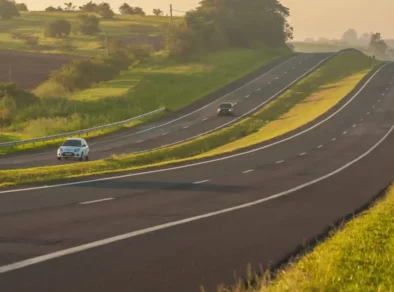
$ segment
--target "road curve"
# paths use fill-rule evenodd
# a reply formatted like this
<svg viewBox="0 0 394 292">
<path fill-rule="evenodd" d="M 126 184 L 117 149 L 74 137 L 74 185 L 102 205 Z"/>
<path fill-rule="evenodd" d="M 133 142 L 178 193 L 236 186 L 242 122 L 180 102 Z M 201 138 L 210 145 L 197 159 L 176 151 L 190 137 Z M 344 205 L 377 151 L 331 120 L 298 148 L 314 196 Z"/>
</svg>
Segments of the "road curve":
<svg viewBox="0 0 394 292">
<path fill-rule="evenodd" d="M 251 75 L 241 83 L 236 83 L 237 87 L 233 85 L 218 93 L 215 100 L 210 97 L 197 102 L 185 109 L 156 121 L 135 127 L 128 131 L 92 140 L 90 144 L 91 148 L 90 159 L 94 160 L 106 158 L 114 154 L 132 153 L 154 149 L 167 145 L 171 145 L 226 126 L 241 119 L 275 98 L 280 93 L 321 65 L 333 53 L 319 53 L 317 54 L 302 54 L 275 61 L 261 69 L 258 76 Z M 54 149 L 32 154 L 31 153 L 17 154 L 0 158 L 0 169 L 9 169 L 24 168 L 69 163 L 73 161 L 57 161 Z M 236 117 L 216 117 L 217 106 L 224 101 L 230 101 L 236 103 Z"/>
<path fill-rule="evenodd" d="M 393 179 L 394 165 L 390 160 L 394 138 L 394 64 L 390 63 L 368 78 L 368 82 L 343 100 L 336 108 L 312 123 L 273 142 L 268 142 L 232 156 L 192 165 L 183 165 L 166 170 L 127 174 L 113 179 L 45 188 L 4 191 L 0 191 L 0 291 L 199 291 L 199 285 L 203 284 L 213 291 L 213 286 L 222 281 L 232 284 L 235 273 L 243 276 L 247 263 L 275 263 L 299 247 L 303 242 L 311 240 L 334 222 L 367 203 Z M 105 242 L 95 242 L 106 238 Z"/>
</svg>

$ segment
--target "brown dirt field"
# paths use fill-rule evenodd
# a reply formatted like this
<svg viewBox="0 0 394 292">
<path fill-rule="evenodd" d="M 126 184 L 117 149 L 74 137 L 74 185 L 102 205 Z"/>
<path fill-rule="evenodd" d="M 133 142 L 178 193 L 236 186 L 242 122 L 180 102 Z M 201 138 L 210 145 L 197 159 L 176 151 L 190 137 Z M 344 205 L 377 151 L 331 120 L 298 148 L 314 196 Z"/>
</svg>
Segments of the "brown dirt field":
<svg viewBox="0 0 394 292">
<path fill-rule="evenodd" d="M 12 76 L 12 82 L 16 83 L 21 88 L 30 90 L 36 88 L 41 83 L 48 79 L 51 72 L 62 67 L 65 64 L 72 60 L 81 59 L 86 57 L 66 55 L 45 54 L 13 51 L 4 51 L 0 50 L 0 83 L 9 81 L 9 68 L 11 68 Z"/>
</svg>

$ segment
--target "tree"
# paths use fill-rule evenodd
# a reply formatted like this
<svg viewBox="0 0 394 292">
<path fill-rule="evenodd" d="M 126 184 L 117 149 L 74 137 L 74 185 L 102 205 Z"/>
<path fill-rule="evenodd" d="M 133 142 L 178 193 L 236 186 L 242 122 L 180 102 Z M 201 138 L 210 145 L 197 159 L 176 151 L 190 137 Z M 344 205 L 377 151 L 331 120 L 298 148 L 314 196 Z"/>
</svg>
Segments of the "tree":
<svg viewBox="0 0 394 292">
<path fill-rule="evenodd" d="M 64 10 L 68 12 L 75 11 L 76 7 L 72 2 L 67 2 L 69 3 L 65 3 L 64 2 L 65 8 Z"/>
<path fill-rule="evenodd" d="M 134 15 L 139 15 L 143 16 L 147 14 L 143 11 L 143 9 L 139 7 L 132 7 L 132 11 L 131 14 Z"/>
<path fill-rule="evenodd" d="M 71 23 L 66 20 L 60 19 L 56 20 L 49 23 L 48 24 L 45 31 L 45 36 L 48 37 L 54 38 L 61 37 L 66 37 L 70 35 L 71 29 Z"/>
<path fill-rule="evenodd" d="M 382 38 L 381 33 L 375 33 L 371 35 L 370 48 L 374 55 L 376 55 L 382 57 L 386 56 L 386 51 L 387 53 L 388 46 L 384 40 Z"/>
<path fill-rule="evenodd" d="M 8 20 L 13 18 L 15 17 L 19 17 L 20 15 L 20 14 L 16 6 L 15 2 L 8 0 L 0 0 L 0 18 Z"/>
<path fill-rule="evenodd" d="M 163 15 L 163 11 L 160 9 L 153 9 L 153 14 L 157 16 L 162 16 Z"/>
<path fill-rule="evenodd" d="M 349 44 L 356 44 L 358 41 L 358 36 L 357 31 L 353 29 L 349 29 L 343 34 L 342 39 L 344 41 L 348 43 Z"/>
<path fill-rule="evenodd" d="M 201 0 L 200 6 L 186 14 L 184 28 L 173 26 L 169 29 L 174 31 L 170 32 L 171 36 L 169 40 L 182 44 L 184 48 L 197 48 L 214 49 L 221 46 L 244 47 L 250 47 L 257 43 L 263 43 L 268 46 L 277 47 L 286 47 L 286 43 L 293 38 L 293 29 L 286 20 L 290 16 L 289 9 L 280 4 L 277 0 L 222 0 L 218 1 L 208 0 Z M 181 41 L 176 39 L 177 37 L 186 38 Z M 190 42 L 186 46 L 185 42 Z"/>
<path fill-rule="evenodd" d="M 54 6 L 50 6 L 46 8 L 45 11 L 48 12 L 60 12 L 65 11 L 59 6 L 56 8 L 52 7 Z"/>
<path fill-rule="evenodd" d="M 80 11 L 90 13 L 88 12 L 92 13 L 97 11 L 98 7 L 99 6 L 91 1 L 89 2 L 84 5 L 79 7 Z"/>
<path fill-rule="evenodd" d="M 131 14 L 132 10 L 132 8 L 129 4 L 126 3 L 122 4 L 119 8 L 119 12 L 123 15 Z"/>
<path fill-rule="evenodd" d="M 138 7 L 131 7 L 129 4 L 125 3 L 119 7 L 119 10 L 122 15 L 146 15 L 142 8 Z"/>
<path fill-rule="evenodd" d="M 372 35 L 371 33 L 364 33 L 360 36 L 359 41 L 359 43 L 363 45 L 368 45 L 371 39 Z"/>
<path fill-rule="evenodd" d="M 100 19 L 97 17 L 93 15 L 92 15 L 83 14 L 78 16 L 77 21 L 77 30 L 83 34 L 92 35 L 100 32 L 100 28 L 99 27 L 100 23 Z"/>
<path fill-rule="evenodd" d="M 101 18 L 108 19 L 112 19 L 114 17 L 114 13 L 111 8 L 109 4 L 104 2 L 97 6 L 97 12 L 103 17 Z"/>
<path fill-rule="evenodd" d="M 24 3 L 17 3 L 16 6 L 17 10 L 20 11 L 28 11 L 28 8 L 26 4 Z"/>
</svg>

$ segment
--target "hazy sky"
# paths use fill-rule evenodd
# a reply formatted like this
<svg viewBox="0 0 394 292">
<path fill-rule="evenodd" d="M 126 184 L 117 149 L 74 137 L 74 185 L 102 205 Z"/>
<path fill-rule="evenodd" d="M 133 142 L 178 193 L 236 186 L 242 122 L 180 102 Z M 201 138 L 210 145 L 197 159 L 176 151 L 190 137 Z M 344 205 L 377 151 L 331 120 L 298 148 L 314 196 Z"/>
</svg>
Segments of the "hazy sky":
<svg viewBox="0 0 394 292">
<path fill-rule="evenodd" d="M 280 0 L 283 4 L 291 9 L 291 16 L 290 21 L 295 29 L 295 37 L 298 39 L 304 39 L 307 37 L 317 37 L 340 38 L 344 31 L 349 28 L 354 28 L 359 32 L 381 32 L 385 38 L 394 38 L 394 0 L 287 0 Z M 133 6 L 140 6 L 150 13 L 153 8 L 161 8 L 166 14 L 169 10 L 169 4 L 172 3 L 174 8 L 180 10 L 187 10 L 193 8 L 198 4 L 200 0 L 132 0 L 128 1 L 122 0 L 96 0 L 95 3 L 105 2 L 109 2 L 116 10 L 122 3 L 126 2 Z M 25 2 L 31 10 L 41 10 L 50 5 L 56 6 L 71 1 L 77 5 L 83 4 L 91 0 L 21 0 L 16 2 Z"/>
</svg>

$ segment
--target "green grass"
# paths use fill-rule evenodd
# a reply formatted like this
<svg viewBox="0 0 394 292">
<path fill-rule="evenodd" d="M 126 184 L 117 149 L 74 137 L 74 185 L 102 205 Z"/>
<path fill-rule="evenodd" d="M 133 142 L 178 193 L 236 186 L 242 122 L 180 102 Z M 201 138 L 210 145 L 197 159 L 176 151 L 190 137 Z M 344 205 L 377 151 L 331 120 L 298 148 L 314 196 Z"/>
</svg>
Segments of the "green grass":
<svg viewBox="0 0 394 292">
<path fill-rule="evenodd" d="M 349 44 L 344 43 L 332 44 L 317 43 L 299 42 L 293 42 L 292 45 L 294 46 L 294 50 L 297 52 L 307 53 L 326 52 L 337 52 L 341 50 L 349 48 Z M 368 49 L 362 46 L 350 46 L 365 53 Z"/>
<path fill-rule="evenodd" d="M 110 81 L 101 83 L 89 89 L 61 98 L 47 96 L 42 88 L 37 88 L 36 93 L 42 93 L 40 102 L 20 111 L 16 120 L 27 121 L 13 123 L 12 127 L 0 130 L 0 133 L 18 133 L 21 139 L 39 137 L 78 130 L 119 121 L 164 107 L 172 111 L 177 110 L 222 87 L 229 83 L 242 77 L 271 61 L 290 52 L 286 51 L 262 49 L 230 49 L 230 50 L 213 53 L 197 55 L 187 60 L 176 60 L 168 58 L 165 53 L 159 53 L 155 55 L 148 61 L 140 64 Z M 24 148 L 8 149 L 0 149 L 0 154 L 18 151 Z"/>
<path fill-rule="evenodd" d="M 278 272 L 277 278 L 269 285 L 257 290 L 252 290 L 248 292 L 261 292 L 292 291 L 296 292 L 323 291 L 340 291 L 347 292 L 366 291 L 393 291 L 394 281 L 394 187 L 391 187 L 384 199 L 362 214 L 345 225 L 345 227 L 335 233 L 327 240 L 316 247 L 313 251 L 302 258 L 297 262 L 290 263 L 288 267 Z"/>
<path fill-rule="evenodd" d="M 116 15 L 113 20 L 101 20 L 101 27 L 102 32 L 96 36 L 72 35 L 68 38 L 64 40 L 60 39 L 44 38 L 44 32 L 46 23 L 59 19 L 66 19 L 74 25 L 80 12 L 64 13 L 66 12 L 22 12 L 21 17 L 10 20 L 0 20 L 0 49 L 20 50 L 29 51 L 38 51 L 42 53 L 69 53 L 79 55 L 92 56 L 97 55 L 98 51 L 104 46 L 104 36 L 106 32 L 110 36 L 134 37 L 142 35 L 147 36 L 162 36 L 167 31 L 170 21 L 169 17 L 145 16 L 124 16 Z M 12 38 L 12 33 L 23 34 L 38 38 L 38 45 L 29 45 L 24 40 Z M 72 44 L 76 49 L 70 52 L 63 47 L 65 41 Z"/>
<path fill-rule="evenodd" d="M 324 97 L 322 103 L 315 104 L 310 102 L 304 103 L 301 111 L 297 109 L 298 114 L 302 115 L 318 107 L 320 113 L 328 110 L 342 98 L 367 74 L 369 66 L 369 59 L 358 53 L 346 53 L 332 59 L 317 71 L 295 85 L 291 90 L 286 92 L 268 106 L 263 108 L 251 117 L 243 120 L 229 127 L 181 144 L 148 152 L 117 157 L 112 157 L 108 159 L 79 164 L 4 171 L 0 171 L 0 181 L 3 182 L 3 186 L 33 182 L 39 182 L 67 178 L 139 169 L 187 161 L 191 161 L 205 157 L 222 154 L 236 149 L 225 149 L 220 152 L 208 152 L 231 142 L 239 140 L 238 149 L 251 145 L 248 136 L 261 130 L 270 121 L 279 120 L 296 106 L 319 90 L 324 91 L 330 86 L 346 87 L 347 91 L 339 90 L 335 91 L 335 102 L 324 102 L 325 98 L 332 100 L 332 97 Z M 285 130 L 290 130 L 286 124 L 281 123 Z M 304 118 L 301 122 L 306 123 L 310 121 Z M 314 119 L 313 115 L 308 115 L 309 119 Z"/>
</svg>

